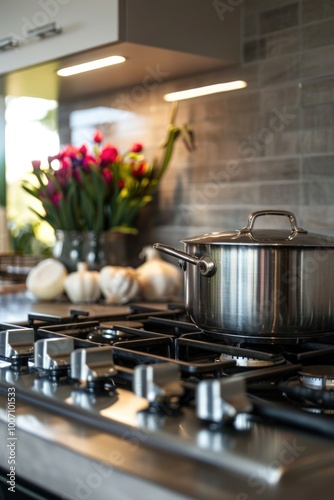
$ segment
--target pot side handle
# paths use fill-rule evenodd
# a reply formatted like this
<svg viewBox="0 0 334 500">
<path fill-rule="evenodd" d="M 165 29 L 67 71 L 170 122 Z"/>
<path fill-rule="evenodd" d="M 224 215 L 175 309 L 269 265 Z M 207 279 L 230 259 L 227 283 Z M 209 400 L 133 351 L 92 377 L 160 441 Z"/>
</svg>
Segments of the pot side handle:
<svg viewBox="0 0 334 500">
<path fill-rule="evenodd" d="M 155 243 L 153 246 L 155 249 L 161 252 L 180 259 L 181 261 L 185 261 L 189 263 L 197 266 L 200 272 L 204 276 L 209 277 L 216 273 L 216 267 L 215 263 L 212 258 L 208 256 L 204 256 L 198 257 L 194 255 L 187 254 L 187 253 L 160 243 Z"/>
</svg>

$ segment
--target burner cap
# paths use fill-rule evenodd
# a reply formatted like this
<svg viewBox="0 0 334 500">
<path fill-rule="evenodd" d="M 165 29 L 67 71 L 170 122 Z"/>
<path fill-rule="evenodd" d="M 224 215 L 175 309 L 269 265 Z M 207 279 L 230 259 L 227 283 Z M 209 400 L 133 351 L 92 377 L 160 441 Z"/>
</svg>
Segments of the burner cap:
<svg viewBox="0 0 334 500">
<path fill-rule="evenodd" d="M 220 361 L 232 360 L 236 360 L 236 366 L 241 367 L 254 368 L 263 367 L 268 367 L 280 365 L 286 362 L 283 356 L 278 354 L 274 356 L 273 355 L 263 356 L 261 360 L 261 358 L 256 357 L 256 350 L 254 356 L 250 355 L 233 354 L 227 353 L 222 353 L 220 357 Z"/>
<path fill-rule="evenodd" d="M 106 322 L 102 322 L 100 325 L 100 330 L 104 339 L 116 339 L 121 340 L 124 336 L 128 337 L 130 335 L 127 333 L 122 331 L 123 328 L 129 328 L 138 329 L 143 328 L 143 324 L 141 322 L 126 320 L 125 321 L 111 322 L 112 321 Z"/>
<path fill-rule="evenodd" d="M 303 386 L 312 389 L 318 389 L 334 390 L 334 366 L 330 365 L 315 365 L 313 366 L 308 366 L 304 367 L 302 371 L 299 372 L 299 377 Z"/>
</svg>

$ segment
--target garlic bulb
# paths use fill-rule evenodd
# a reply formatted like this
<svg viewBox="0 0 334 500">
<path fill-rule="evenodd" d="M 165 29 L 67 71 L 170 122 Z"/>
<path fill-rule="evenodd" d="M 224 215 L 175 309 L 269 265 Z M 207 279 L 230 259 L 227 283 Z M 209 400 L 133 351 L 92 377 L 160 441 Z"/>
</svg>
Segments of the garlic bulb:
<svg viewBox="0 0 334 500">
<path fill-rule="evenodd" d="M 137 277 L 139 281 L 142 295 L 145 300 L 158 300 L 167 299 L 172 296 L 178 295 L 182 287 L 183 277 L 179 268 L 174 265 L 167 262 L 162 259 L 158 251 L 152 247 L 147 246 L 143 248 L 140 257 L 142 258 L 146 257 L 146 262 L 137 268 Z"/>
<path fill-rule="evenodd" d="M 88 271 L 87 263 L 81 261 L 77 266 L 77 271 L 69 274 L 65 279 L 64 286 L 66 293 L 72 303 L 90 302 L 94 302 L 100 297 L 99 277 L 99 272 L 95 271 Z"/>
<path fill-rule="evenodd" d="M 105 266 L 100 271 L 100 288 L 108 303 L 119 304 L 125 304 L 138 295 L 139 289 L 139 283 L 137 279 L 135 270 L 131 267 Z"/>
<path fill-rule="evenodd" d="M 26 288 L 39 299 L 44 300 L 52 300 L 64 292 L 64 282 L 67 275 L 67 269 L 62 263 L 55 259 L 50 258 L 42 261 L 30 271 L 26 279 Z"/>
</svg>

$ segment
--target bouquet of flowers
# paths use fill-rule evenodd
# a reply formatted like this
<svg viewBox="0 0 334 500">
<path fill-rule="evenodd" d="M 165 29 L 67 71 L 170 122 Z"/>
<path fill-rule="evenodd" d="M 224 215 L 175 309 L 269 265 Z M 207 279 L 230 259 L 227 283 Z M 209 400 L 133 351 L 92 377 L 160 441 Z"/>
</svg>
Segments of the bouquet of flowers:
<svg viewBox="0 0 334 500">
<path fill-rule="evenodd" d="M 142 144 L 136 143 L 124 154 L 120 154 L 116 147 L 109 143 L 103 144 L 104 137 L 101 131 L 97 130 L 94 135 L 94 149 L 90 152 L 86 146 L 76 147 L 68 145 L 56 155 L 48 158 L 49 166 L 43 170 L 40 161 L 32 161 L 35 182 L 24 180 L 22 184 L 23 189 L 42 203 L 43 213 L 31 209 L 39 218 L 48 222 L 54 229 L 102 232 L 112 230 L 136 233 L 136 218 L 140 209 L 152 200 L 152 196 L 168 166 L 176 139 L 180 136 L 188 149 L 192 150 L 194 145 L 193 134 L 186 125 L 179 127 L 174 125 L 175 112 L 172 111 L 172 117 L 168 130 L 167 138 L 163 146 L 162 160 L 154 159 L 150 165 L 144 157 Z"/>
</svg>

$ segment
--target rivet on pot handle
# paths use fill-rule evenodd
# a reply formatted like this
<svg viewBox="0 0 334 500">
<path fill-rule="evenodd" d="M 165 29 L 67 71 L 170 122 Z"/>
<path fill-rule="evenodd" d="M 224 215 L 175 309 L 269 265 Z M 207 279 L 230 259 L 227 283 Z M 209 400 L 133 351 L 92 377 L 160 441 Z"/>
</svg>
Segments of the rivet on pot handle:
<svg viewBox="0 0 334 500">
<path fill-rule="evenodd" d="M 186 253 L 172 247 L 167 246 L 160 243 L 155 243 L 153 246 L 154 248 L 163 253 L 167 254 L 185 261 L 197 266 L 200 272 L 204 276 L 209 277 L 213 275 L 216 271 L 216 267 L 215 263 L 212 258 L 208 256 L 204 256 L 198 257 L 194 255 L 190 255 Z"/>
<path fill-rule="evenodd" d="M 291 229 L 291 233 L 288 239 L 293 239 L 296 235 L 301 233 L 305 234 L 309 231 L 307 231 L 297 225 L 297 221 L 295 216 L 292 212 L 281 210 L 267 210 L 263 211 L 258 211 L 251 213 L 248 217 L 248 221 L 247 226 L 241 229 L 241 233 L 247 233 L 252 235 L 252 231 L 256 218 L 260 216 L 268 215 L 273 216 L 271 215 L 285 216 L 289 218 Z"/>
</svg>

